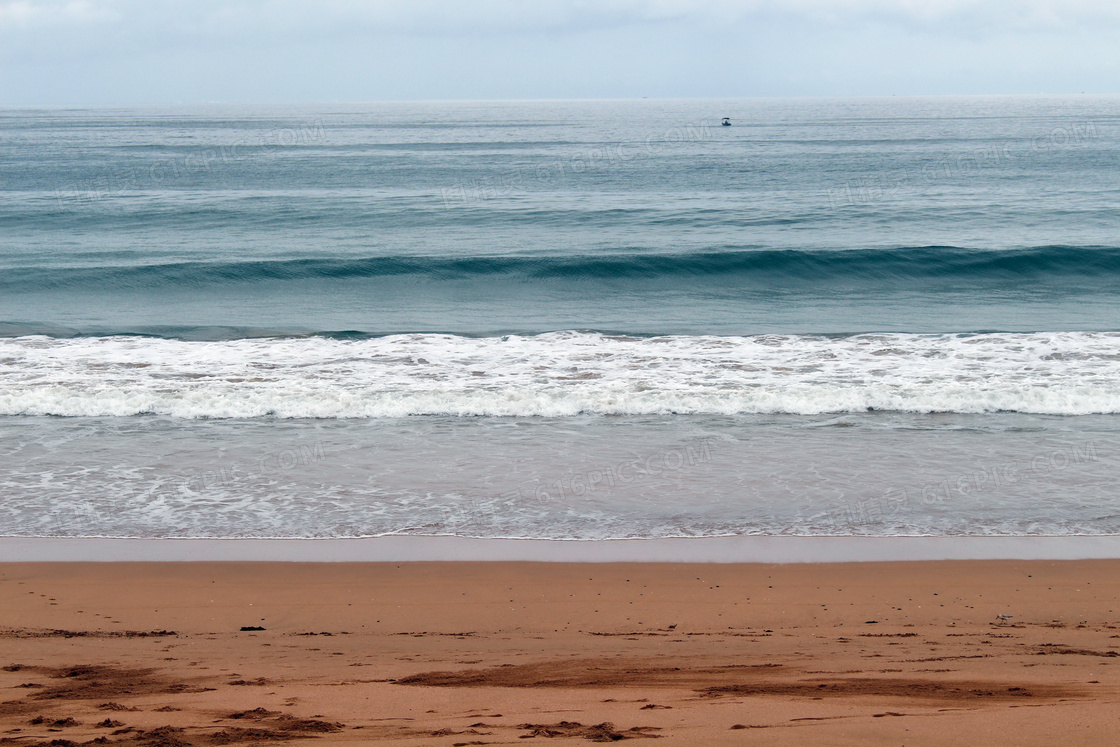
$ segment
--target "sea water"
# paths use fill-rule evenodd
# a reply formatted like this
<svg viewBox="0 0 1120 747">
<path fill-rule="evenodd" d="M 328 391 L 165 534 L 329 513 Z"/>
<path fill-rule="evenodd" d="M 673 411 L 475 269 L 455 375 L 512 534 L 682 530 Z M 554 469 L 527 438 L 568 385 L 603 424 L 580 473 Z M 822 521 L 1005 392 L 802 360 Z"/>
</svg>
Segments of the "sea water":
<svg viewBox="0 0 1120 747">
<path fill-rule="evenodd" d="M 0 123 L 0 536 L 347 537 L 406 534 L 573 539 L 745 535 L 1095 535 L 1120 532 L 1120 110 L 1120 97 L 1032 97 L 408 103 L 287 107 L 3 110 Z"/>
</svg>

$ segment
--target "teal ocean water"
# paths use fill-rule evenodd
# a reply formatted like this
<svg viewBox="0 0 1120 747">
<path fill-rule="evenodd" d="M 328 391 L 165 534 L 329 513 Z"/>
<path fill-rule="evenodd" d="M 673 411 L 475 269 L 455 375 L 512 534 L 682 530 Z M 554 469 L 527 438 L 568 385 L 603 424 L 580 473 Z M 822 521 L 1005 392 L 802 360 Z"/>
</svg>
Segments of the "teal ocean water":
<svg viewBox="0 0 1120 747">
<path fill-rule="evenodd" d="M 0 110 L 0 534 L 9 536 L 336 537 L 414 534 L 577 539 L 755 534 L 1079 535 L 1120 533 L 1120 451 L 1120 97 L 1028 97 L 412 103 L 270 108 Z"/>
</svg>

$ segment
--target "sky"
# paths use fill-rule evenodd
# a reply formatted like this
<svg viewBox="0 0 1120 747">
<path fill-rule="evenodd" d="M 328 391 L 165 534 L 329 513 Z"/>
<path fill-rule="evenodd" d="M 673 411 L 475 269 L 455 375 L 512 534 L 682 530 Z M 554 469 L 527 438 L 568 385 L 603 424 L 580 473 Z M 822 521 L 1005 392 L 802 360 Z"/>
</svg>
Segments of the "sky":
<svg viewBox="0 0 1120 747">
<path fill-rule="evenodd" d="M 1120 79 L 1120 0 L 381 0 L 0 0 L 0 106 L 67 106 L 220 103 L 302 103 L 395 100 L 490 99 L 1116 93 Z"/>
</svg>

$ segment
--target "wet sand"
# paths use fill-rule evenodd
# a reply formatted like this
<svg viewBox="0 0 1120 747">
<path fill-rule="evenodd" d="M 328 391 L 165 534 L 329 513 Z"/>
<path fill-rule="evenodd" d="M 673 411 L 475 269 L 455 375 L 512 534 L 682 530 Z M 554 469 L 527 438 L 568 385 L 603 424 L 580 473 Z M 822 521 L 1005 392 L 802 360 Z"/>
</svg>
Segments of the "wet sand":
<svg viewBox="0 0 1120 747">
<path fill-rule="evenodd" d="M 1032 561 L 983 560 L 902 563 L 756 564 L 558 563 L 0 563 L 0 745 L 120 744 L 124 745 L 325 744 L 477 745 L 658 739 L 658 744 L 1106 744 L 1120 731 L 1120 560 Z"/>
<path fill-rule="evenodd" d="M 1071 560 L 1120 558 L 1120 535 L 1074 536 L 736 536 L 575 541 L 400 535 L 363 538 L 307 539 L 153 539 L 32 537 L 0 537 L 0 562 L 30 562 L 193 561 L 203 558 L 213 561 L 353 562 L 357 563 L 423 561 L 746 563 L 812 563 L 939 560 L 989 560 L 1006 559 Z"/>
</svg>

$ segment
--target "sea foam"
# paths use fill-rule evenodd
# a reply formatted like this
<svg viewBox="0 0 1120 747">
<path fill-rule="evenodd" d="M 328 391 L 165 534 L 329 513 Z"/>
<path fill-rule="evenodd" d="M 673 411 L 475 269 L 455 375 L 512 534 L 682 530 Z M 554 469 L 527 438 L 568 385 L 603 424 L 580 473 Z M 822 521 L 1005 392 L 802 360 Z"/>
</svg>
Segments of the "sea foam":
<svg viewBox="0 0 1120 747">
<path fill-rule="evenodd" d="M 357 340 L 298 337 L 201 342 L 138 337 L 54 339 L 41 336 L 0 339 L 0 415 L 115 416 L 155 414 L 184 418 L 375 418 L 419 415 L 557 417 L 581 414 L 624 415 L 664 414 L 841 413 L 872 411 L 980 413 L 1002 412 L 1066 415 L 1120 412 L 1120 334 L 1078 332 L 915 335 L 911 334 L 867 334 L 841 337 L 784 335 L 635 337 L 570 331 L 530 336 L 470 337 L 436 334 L 409 334 Z"/>
</svg>

